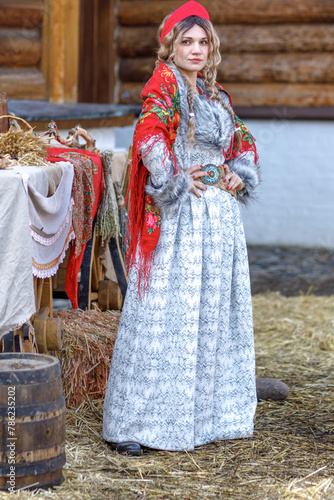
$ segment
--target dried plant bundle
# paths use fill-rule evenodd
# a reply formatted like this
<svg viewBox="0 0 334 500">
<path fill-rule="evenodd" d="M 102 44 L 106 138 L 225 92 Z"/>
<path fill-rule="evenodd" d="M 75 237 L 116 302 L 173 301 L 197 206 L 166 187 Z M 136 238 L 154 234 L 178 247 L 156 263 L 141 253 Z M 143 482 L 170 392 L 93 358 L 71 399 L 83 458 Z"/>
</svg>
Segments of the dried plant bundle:
<svg viewBox="0 0 334 500">
<path fill-rule="evenodd" d="M 49 165 L 45 160 L 47 156 L 47 149 L 50 143 L 50 139 L 47 137 L 40 137 L 39 135 L 35 134 L 31 126 L 24 120 L 18 117 L 13 117 L 9 115 L 4 116 L 10 116 L 11 120 L 9 121 L 15 120 L 16 124 L 12 124 L 7 132 L 0 134 L 0 157 L 7 158 L 9 157 L 15 160 L 17 160 L 20 165 Z M 23 130 L 17 123 L 17 121 L 24 122 L 27 128 Z"/>
</svg>

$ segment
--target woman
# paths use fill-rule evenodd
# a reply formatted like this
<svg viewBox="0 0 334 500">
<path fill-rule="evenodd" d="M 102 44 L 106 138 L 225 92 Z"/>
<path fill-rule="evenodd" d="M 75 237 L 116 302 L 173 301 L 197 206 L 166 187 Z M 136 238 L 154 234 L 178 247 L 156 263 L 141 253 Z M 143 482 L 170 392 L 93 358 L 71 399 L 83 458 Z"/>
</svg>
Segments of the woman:
<svg viewBox="0 0 334 500">
<path fill-rule="evenodd" d="M 252 436 L 256 401 L 252 315 L 247 252 L 238 201 L 247 202 L 258 182 L 257 158 L 254 140 L 242 123 L 233 113 L 229 96 L 215 81 L 216 68 L 220 60 L 218 38 L 210 22 L 208 13 L 199 3 L 192 1 L 183 5 L 164 20 L 161 28 L 159 58 L 154 74 L 143 90 L 144 105 L 135 130 L 131 170 L 129 226 L 130 236 L 128 255 L 129 269 L 129 284 L 112 360 L 104 407 L 103 436 L 117 451 L 139 456 L 143 447 L 167 450 L 192 450 L 197 446 L 214 441 Z"/>
</svg>

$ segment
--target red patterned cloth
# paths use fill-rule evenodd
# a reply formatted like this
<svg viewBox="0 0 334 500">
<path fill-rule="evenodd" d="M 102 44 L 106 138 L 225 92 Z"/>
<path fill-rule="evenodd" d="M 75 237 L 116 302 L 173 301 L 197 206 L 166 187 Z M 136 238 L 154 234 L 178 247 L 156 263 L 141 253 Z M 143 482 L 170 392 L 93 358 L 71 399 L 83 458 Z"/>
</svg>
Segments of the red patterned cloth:
<svg viewBox="0 0 334 500">
<path fill-rule="evenodd" d="M 84 150 L 67 148 L 57 148 L 55 147 L 48 150 L 49 156 L 47 160 L 53 162 L 68 160 L 74 165 L 74 177 L 72 191 L 72 195 L 74 200 L 73 217 L 73 225 L 76 237 L 75 243 L 72 247 L 69 258 L 67 267 L 65 289 L 67 295 L 71 302 L 74 309 L 78 308 L 77 291 L 77 280 L 85 248 L 87 242 L 92 236 L 92 226 L 102 195 L 104 186 L 102 172 L 102 162 L 99 155 Z"/>
<path fill-rule="evenodd" d="M 127 241 L 128 245 L 127 254 L 127 263 L 129 268 L 135 264 L 137 246 L 139 254 L 139 291 L 143 282 L 145 288 L 148 282 L 153 253 L 159 239 L 160 232 L 160 211 L 155 207 L 152 199 L 144 193 L 148 172 L 142 161 L 139 149 L 155 136 L 155 140 L 163 140 L 165 147 L 165 158 L 170 157 L 175 162 L 175 175 L 178 171 L 175 158 L 173 152 L 173 148 L 179 123 L 180 111 L 179 95 L 176 78 L 171 70 L 164 63 L 158 63 L 152 77 L 146 85 L 141 95 L 144 102 L 134 133 L 132 161 L 130 167 L 130 181 L 128 193 L 130 200 Z M 151 142 L 146 154 L 153 147 L 155 142 Z M 155 221 L 158 212 L 159 220 Z"/>
</svg>

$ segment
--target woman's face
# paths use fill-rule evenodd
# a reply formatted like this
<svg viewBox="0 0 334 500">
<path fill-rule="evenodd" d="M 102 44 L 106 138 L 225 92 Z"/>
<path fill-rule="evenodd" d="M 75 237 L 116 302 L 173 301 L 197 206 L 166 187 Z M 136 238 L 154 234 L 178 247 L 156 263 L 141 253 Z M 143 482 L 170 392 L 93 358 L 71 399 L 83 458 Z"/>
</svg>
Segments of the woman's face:
<svg viewBox="0 0 334 500">
<path fill-rule="evenodd" d="M 176 49 L 176 55 L 174 59 L 174 63 L 190 77 L 194 77 L 203 69 L 207 62 L 209 53 L 209 43 L 207 35 L 204 29 L 198 25 L 194 25 L 193 27 L 184 33 L 181 40 Z"/>
</svg>

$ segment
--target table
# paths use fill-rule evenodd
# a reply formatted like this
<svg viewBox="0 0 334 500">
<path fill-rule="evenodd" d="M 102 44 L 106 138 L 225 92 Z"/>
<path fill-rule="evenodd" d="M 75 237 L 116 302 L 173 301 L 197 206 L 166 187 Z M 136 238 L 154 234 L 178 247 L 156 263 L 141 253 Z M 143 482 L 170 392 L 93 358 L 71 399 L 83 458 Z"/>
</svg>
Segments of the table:
<svg viewBox="0 0 334 500">
<path fill-rule="evenodd" d="M 71 240 L 75 237 L 72 226 L 72 207 L 71 194 L 73 178 L 73 165 L 69 162 L 62 162 L 58 164 L 62 171 L 59 185 L 52 196 L 48 196 L 50 182 L 46 171 L 38 166 L 25 167 L 18 166 L 11 170 L 0 170 L 0 309 L 0 337 L 10 331 L 29 321 L 31 317 L 36 311 L 36 300 L 34 286 L 34 277 L 45 279 L 54 275 L 57 271 Z"/>
</svg>

